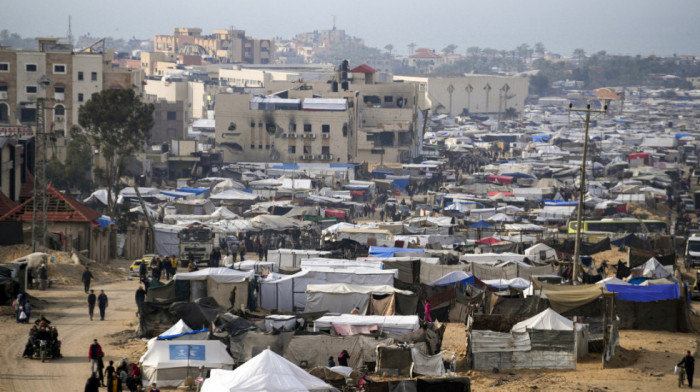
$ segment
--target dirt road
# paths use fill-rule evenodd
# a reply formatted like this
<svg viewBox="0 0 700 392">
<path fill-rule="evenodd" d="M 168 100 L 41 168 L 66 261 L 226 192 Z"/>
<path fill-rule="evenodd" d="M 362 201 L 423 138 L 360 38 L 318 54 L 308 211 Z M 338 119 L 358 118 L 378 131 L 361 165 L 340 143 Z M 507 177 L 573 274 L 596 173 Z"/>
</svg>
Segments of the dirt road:
<svg viewBox="0 0 700 392">
<path fill-rule="evenodd" d="M 57 327 L 62 345 L 63 358 L 42 363 L 38 360 L 23 359 L 21 355 L 28 337 L 29 325 L 16 323 L 11 315 L 3 314 L 0 318 L 0 341 L 2 345 L 0 358 L 0 391 L 30 392 L 45 391 L 81 391 L 90 373 L 90 365 L 87 358 L 88 348 L 94 338 L 98 339 L 105 353 L 105 365 L 111 360 L 117 361 L 130 354 L 129 360 L 138 361 L 124 347 L 110 344 L 124 338 L 109 336 L 123 331 L 136 329 L 134 294 L 138 286 L 137 281 L 95 282 L 93 287 L 99 295 L 99 290 L 104 289 L 109 299 L 105 321 L 100 321 L 98 309 L 95 309 L 95 321 L 90 321 L 87 308 L 87 296 L 80 287 L 69 287 L 40 291 L 30 290 L 28 294 L 46 302 L 32 312 L 32 321 L 42 313 Z"/>
</svg>

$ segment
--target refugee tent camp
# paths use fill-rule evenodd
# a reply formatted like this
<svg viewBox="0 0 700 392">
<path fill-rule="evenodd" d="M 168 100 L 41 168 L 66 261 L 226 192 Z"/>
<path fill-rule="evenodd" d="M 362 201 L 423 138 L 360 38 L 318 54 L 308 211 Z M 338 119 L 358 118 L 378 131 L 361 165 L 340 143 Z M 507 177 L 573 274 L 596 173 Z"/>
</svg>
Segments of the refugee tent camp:
<svg viewBox="0 0 700 392">
<path fill-rule="evenodd" d="M 143 375 L 143 386 L 149 386 L 154 383 L 161 387 L 176 387 L 182 384 L 188 376 L 196 376 L 200 365 L 204 371 L 211 369 L 232 369 L 233 360 L 226 350 L 226 345 L 217 340 L 156 340 L 140 359 Z"/>
<path fill-rule="evenodd" d="M 179 273 L 175 275 L 174 279 L 176 283 L 176 293 L 178 290 L 177 285 L 185 285 L 189 290 L 189 300 L 194 301 L 200 298 L 206 297 L 210 297 L 214 299 L 216 303 L 227 308 L 231 306 L 238 308 L 242 306 L 248 306 L 248 300 L 249 284 L 255 275 L 253 270 L 247 271 L 241 271 L 220 267 L 218 268 L 209 268 L 187 273 Z M 236 293 L 235 298 L 235 304 L 230 304 L 231 293 L 234 289 Z"/>
</svg>

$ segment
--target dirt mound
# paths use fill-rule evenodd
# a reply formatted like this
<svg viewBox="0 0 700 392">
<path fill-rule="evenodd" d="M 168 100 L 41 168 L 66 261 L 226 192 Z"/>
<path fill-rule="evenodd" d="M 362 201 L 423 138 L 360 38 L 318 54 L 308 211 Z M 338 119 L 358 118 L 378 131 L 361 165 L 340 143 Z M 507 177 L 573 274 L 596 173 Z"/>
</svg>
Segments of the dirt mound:
<svg viewBox="0 0 700 392">
<path fill-rule="evenodd" d="M 29 254 L 34 253 L 31 246 L 26 244 L 19 244 L 21 245 L 4 246 L 0 247 L 0 263 L 10 262 Z M 54 257 L 54 262 L 59 263 L 73 263 L 70 253 L 53 250 L 49 250 L 45 253 L 48 253 Z"/>
<path fill-rule="evenodd" d="M 665 216 L 661 215 L 665 213 L 659 209 L 652 209 L 647 206 L 643 204 L 637 203 L 631 203 L 627 205 L 627 213 L 638 218 L 644 219 L 655 220 L 666 220 Z M 665 211 L 668 212 L 667 208 Z"/>
<path fill-rule="evenodd" d="M 621 368 L 628 367 L 636 363 L 640 355 L 637 351 L 633 350 L 628 350 L 621 346 L 620 346 L 615 349 L 615 354 L 611 360 L 606 363 L 606 368 Z"/>
</svg>

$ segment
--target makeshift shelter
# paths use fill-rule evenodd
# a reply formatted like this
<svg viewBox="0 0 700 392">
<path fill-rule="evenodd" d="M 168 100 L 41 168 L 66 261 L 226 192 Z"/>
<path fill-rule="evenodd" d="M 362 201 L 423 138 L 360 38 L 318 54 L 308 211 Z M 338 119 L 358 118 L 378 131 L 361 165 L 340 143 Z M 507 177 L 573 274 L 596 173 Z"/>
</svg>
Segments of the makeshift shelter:
<svg viewBox="0 0 700 392">
<path fill-rule="evenodd" d="M 541 264 L 549 261 L 556 260 L 557 258 L 556 250 L 550 247 L 545 244 L 540 243 L 524 250 L 524 252 L 530 261 Z"/>
<path fill-rule="evenodd" d="M 157 223 L 154 225 L 155 237 L 155 254 L 166 256 L 173 255 L 179 255 L 179 245 L 180 241 L 178 237 L 178 234 L 185 226 L 172 225 Z"/>
<path fill-rule="evenodd" d="M 313 376 L 284 358 L 270 350 L 265 350 L 233 371 L 221 370 L 213 370 L 209 379 L 206 380 L 202 386 L 202 392 L 244 391 L 249 392 L 257 391 L 266 392 L 320 391 L 334 391 L 335 389 L 318 378 Z"/>
<path fill-rule="evenodd" d="M 406 315 L 415 314 L 419 297 L 411 291 L 397 289 L 392 286 L 385 285 L 381 286 L 372 286 L 354 285 L 341 283 L 333 284 L 309 284 L 306 290 L 307 298 L 305 312 L 311 312 L 328 311 L 334 313 L 350 313 L 354 307 L 359 308 L 360 314 L 391 315 Z"/>
<path fill-rule="evenodd" d="M 551 309 L 546 310 L 532 317 L 514 325 L 508 333 L 479 330 L 472 330 L 470 338 L 470 346 L 468 350 L 473 354 L 474 368 L 479 370 L 504 369 L 538 369 L 542 368 L 553 369 L 575 369 L 577 356 L 576 345 L 576 335 L 573 323 Z M 578 343 L 588 345 L 587 340 Z"/>
<path fill-rule="evenodd" d="M 398 276 L 398 270 L 360 269 L 349 270 L 337 269 L 318 268 L 316 269 L 305 269 L 293 275 L 276 280 L 263 280 L 260 285 L 260 304 L 262 308 L 269 310 L 276 310 L 280 312 L 290 312 L 302 310 L 306 307 L 307 296 L 306 289 L 309 284 L 343 283 L 374 286 L 379 285 L 394 286 L 394 278 Z"/>
<path fill-rule="evenodd" d="M 188 376 L 196 376 L 200 365 L 205 373 L 208 369 L 230 369 L 233 365 L 233 360 L 226 350 L 226 345 L 217 340 L 155 340 L 140 360 L 140 364 L 142 371 L 142 381 L 144 386 L 149 386 L 154 382 L 160 387 L 176 387 L 182 384 Z"/>
<path fill-rule="evenodd" d="M 209 268 L 187 273 L 177 273 L 174 278 L 176 282 L 176 292 L 179 282 L 188 282 L 190 290 L 190 301 L 194 301 L 200 298 L 207 297 L 211 297 L 215 299 L 217 303 L 225 308 L 232 306 L 239 308 L 242 306 L 248 306 L 248 297 L 249 283 L 254 277 L 254 271 L 240 271 L 222 267 L 220 268 Z M 231 304 L 229 299 L 233 290 L 236 290 L 235 299 L 235 304 Z"/>
</svg>

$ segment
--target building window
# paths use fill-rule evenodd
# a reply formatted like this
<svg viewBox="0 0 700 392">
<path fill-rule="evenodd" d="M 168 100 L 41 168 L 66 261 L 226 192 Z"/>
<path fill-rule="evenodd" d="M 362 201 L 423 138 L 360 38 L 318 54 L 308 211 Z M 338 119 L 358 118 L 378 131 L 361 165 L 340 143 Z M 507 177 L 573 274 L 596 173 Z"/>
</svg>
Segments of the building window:
<svg viewBox="0 0 700 392">
<path fill-rule="evenodd" d="M 312 146 L 308 145 L 304 145 L 306 146 L 303 146 L 303 153 L 306 154 L 311 154 L 312 152 Z"/>
<path fill-rule="evenodd" d="M 251 128 L 255 128 L 255 122 L 253 121 L 251 121 L 250 126 Z"/>
<path fill-rule="evenodd" d="M 37 93 L 37 86 L 26 86 L 26 93 L 30 94 Z"/>
<path fill-rule="evenodd" d="M 255 149 L 255 145 L 253 144 L 251 144 L 250 147 L 251 149 Z"/>
<path fill-rule="evenodd" d="M 9 72 L 9 67 L 10 67 L 9 63 L 0 63 L 0 72 Z"/>
<path fill-rule="evenodd" d="M 58 74 L 65 74 L 66 72 L 66 65 L 64 64 L 54 64 L 53 67 L 53 73 Z"/>
<path fill-rule="evenodd" d="M 80 81 L 84 80 L 84 73 L 81 71 L 79 71 L 78 74 L 78 80 Z"/>
<path fill-rule="evenodd" d="M 228 128 L 229 131 L 233 131 L 236 130 L 236 124 L 232 122 L 231 122 Z"/>
<path fill-rule="evenodd" d="M 310 124 L 304 124 L 304 132 L 311 132 L 312 130 L 312 125 Z"/>
<path fill-rule="evenodd" d="M 296 146 L 289 146 L 288 149 L 288 153 L 291 154 L 296 154 Z"/>
<path fill-rule="evenodd" d="M 176 111 L 167 111 L 166 117 L 167 121 L 175 121 L 177 118 Z"/>
<path fill-rule="evenodd" d="M 322 146 L 322 154 L 325 155 L 330 155 L 330 146 Z"/>
<path fill-rule="evenodd" d="M 266 123 L 266 132 L 269 134 L 274 134 L 276 131 L 276 125 L 273 123 Z"/>
<path fill-rule="evenodd" d="M 91 79 L 92 81 L 96 81 L 98 80 L 97 77 L 97 72 L 91 72 Z"/>
<path fill-rule="evenodd" d="M 322 125 L 322 132 L 325 133 L 329 133 L 330 131 L 330 125 L 326 124 Z"/>
<path fill-rule="evenodd" d="M 9 106 L 5 103 L 0 103 L 0 123 L 8 123 L 9 121 Z"/>
<path fill-rule="evenodd" d="M 270 145 L 265 145 L 265 149 L 268 150 L 270 150 Z"/>
<path fill-rule="evenodd" d="M 26 64 L 25 67 L 26 72 L 37 72 L 37 64 Z"/>
<path fill-rule="evenodd" d="M 385 103 L 389 103 L 393 102 L 393 97 L 391 96 L 384 96 L 384 101 Z"/>
<path fill-rule="evenodd" d="M 36 118 L 36 109 L 34 108 L 21 108 L 20 111 L 20 122 L 24 123 L 29 122 L 35 122 Z"/>
<path fill-rule="evenodd" d="M 78 96 L 78 102 L 83 102 L 83 93 L 79 93 Z"/>
<path fill-rule="evenodd" d="M 290 123 L 289 126 L 289 130 L 291 133 L 295 133 L 297 130 L 296 123 Z"/>
<path fill-rule="evenodd" d="M 342 130 L 343 137 L 347 137 L 348 135 L 348 128 L 347 124 L 344 124 Z"/>
<path fill-rule="evenodd" d="M 59 86 L 55 87 L 54 86 L 55 93 L 64 93 L 65 91 L 65 87 Z"/>
<path fill-rule="evenodd" d="M 62 105 L 57 105 L 54 109 L 54 115 L 57 116 L 61 116 L 65 115 L 65 107 Z"/>
<path fill-rule="evenodd" d="M 259 146 L 258 144 L 258 149 L 263 149 L 263 145 L 261 143 Z"/>
</svg>

